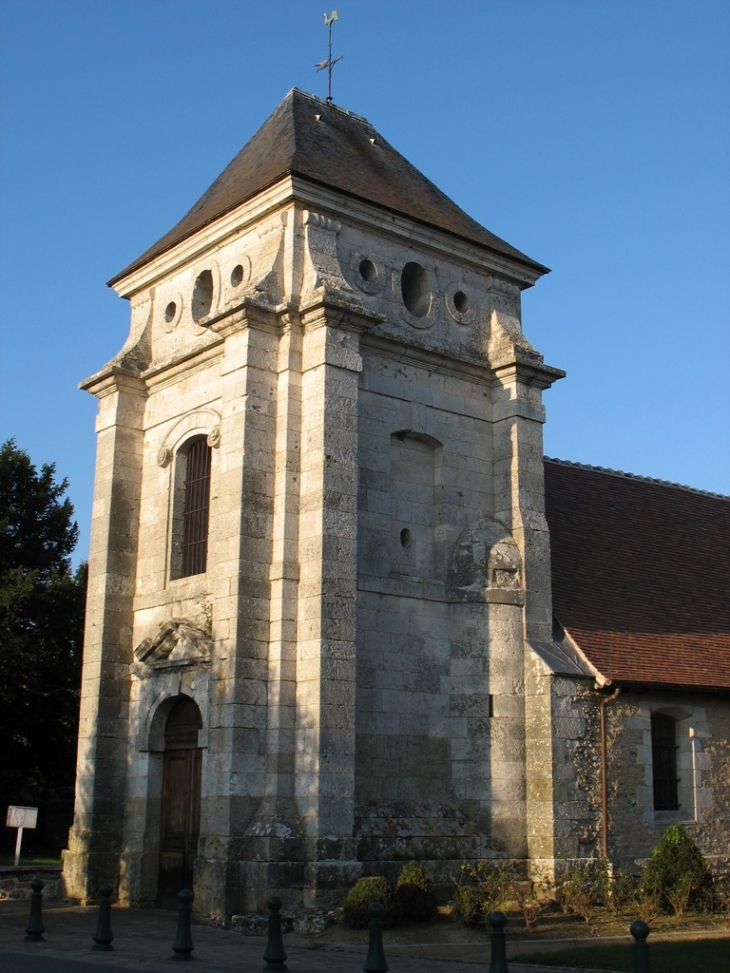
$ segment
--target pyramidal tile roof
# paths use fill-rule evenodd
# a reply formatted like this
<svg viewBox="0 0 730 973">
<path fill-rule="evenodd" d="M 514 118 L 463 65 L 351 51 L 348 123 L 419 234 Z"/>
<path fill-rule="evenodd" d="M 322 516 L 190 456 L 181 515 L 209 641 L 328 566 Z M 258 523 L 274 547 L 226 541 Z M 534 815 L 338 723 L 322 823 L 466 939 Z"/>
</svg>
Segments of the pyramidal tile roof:
<svg viewBox="0 0 730 973">
<path fill-rule="evenodd" d="M 638 685 L 730 691 L 730 497 L 614 471 L 545 459 L 546 516 L 550 527 L 554 615 L 598 672 L 618 685 Z"/>
<path fill-rule="evenodd" d="M 181 221 L 155 244 L 112 280 L 113 284 L 212 222 L 287 176 L 295 176 L 333 189 L 443 231 L 519 262 L 542 274 L 548 270 L 487 230 L 470 217 L 402 156 L 363 118 L 296 89 L 291 90 L 270 117 Z"/>
</svg>

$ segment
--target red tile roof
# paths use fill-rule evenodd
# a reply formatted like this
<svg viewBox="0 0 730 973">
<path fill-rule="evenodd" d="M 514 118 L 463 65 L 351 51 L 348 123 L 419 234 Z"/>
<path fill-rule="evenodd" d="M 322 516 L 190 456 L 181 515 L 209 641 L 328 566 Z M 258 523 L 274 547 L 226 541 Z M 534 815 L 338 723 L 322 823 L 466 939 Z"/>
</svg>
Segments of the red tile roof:
<svg viewBox="0 0 730 973">
<path fill-rule="evenodd" d="M 553 608 L 557 619 L 593 665 L 604 676 L 615 683 L 730 690 L 730 498 L 689 488 L 602 469 L 545 459 L 546 512 L 551 535 Z"/>
<path fill-rule="evenodd" d="M 540 275 L 548 270 L 477 223 L 393 148 L 366 119 L 296 89 L 291 90 L 269 118 L 181 221 L 155 244 L 109 283 L 114 283 L 286 176 L 293 175 L 331 188 L 462 238 L 479 246 L 513 259 Z"/>
</svg>

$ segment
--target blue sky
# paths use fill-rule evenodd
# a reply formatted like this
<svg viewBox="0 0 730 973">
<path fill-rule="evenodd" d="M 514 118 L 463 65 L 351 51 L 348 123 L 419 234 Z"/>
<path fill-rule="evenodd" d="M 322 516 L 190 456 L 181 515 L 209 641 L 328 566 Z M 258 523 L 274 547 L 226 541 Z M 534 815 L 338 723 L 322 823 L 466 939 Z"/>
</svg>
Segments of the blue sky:
<svg viewBox="0 0 730 973">
<path fill-rule="evenodd" d="M 386 139 L 478 221 L 553 271 L 523 297 L 523 328 L 535 347 L 569 375 L 547 393 L 546 454 L 730 494 L 730 5 L 724 0 L 469 0 L 398 2 L 339 0 L 333 54 L 346 54 L 334 72 L 334 102 L 369 119 Z M 104 284 L 178 222 L 293 86 L 326 97 L 326 76 L 313 68 L 328 53 L 323 0 L 0 0 L 0 264 L 4 334 L 0 382 L 0 441 L 13 436 L 37 464 L 54 460 L 68 487 L 82 531 L 77 557 L 86 557 L 93 481 L 96 400 L 76 387 L 120 350 L 129 328 L 129 307 Z"/>
</svg>

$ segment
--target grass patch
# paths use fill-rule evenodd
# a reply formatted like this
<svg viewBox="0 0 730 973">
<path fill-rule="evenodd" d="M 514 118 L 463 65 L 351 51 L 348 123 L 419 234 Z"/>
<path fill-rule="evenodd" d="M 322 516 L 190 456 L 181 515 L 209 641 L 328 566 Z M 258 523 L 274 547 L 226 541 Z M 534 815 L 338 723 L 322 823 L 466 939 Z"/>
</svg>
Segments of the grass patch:
<svg viewBox="0 0 730 973">
<path fill-rule="evenodd" d="M 652 973 L 686 973 L 690 971 L 701 971 L 705 973 L 726 973 L 730 968 L 730 938 L 720 939 L 704 939 L 695 941 L 649 942 L 649 960 Z M 631 973 L 634 969 L 634 956 L 633 943 L 617 944 L 580 947 L 555 951 L 536 952 L 520 956 L 513 961 L 528 964 L 570 967 L 587 970 L 621 971 Z"/>
<path fill-rule="evenodd" d="M 19 867 L 29 867 L 33 866 L 52 867 L 61 867 L 61 860 L 60 856 L 31 855 L 21 855 L 19 863 Z M 13 867 L 15 860 L 14 855 L 0 855 L 0 867 Z"/>
</svg>

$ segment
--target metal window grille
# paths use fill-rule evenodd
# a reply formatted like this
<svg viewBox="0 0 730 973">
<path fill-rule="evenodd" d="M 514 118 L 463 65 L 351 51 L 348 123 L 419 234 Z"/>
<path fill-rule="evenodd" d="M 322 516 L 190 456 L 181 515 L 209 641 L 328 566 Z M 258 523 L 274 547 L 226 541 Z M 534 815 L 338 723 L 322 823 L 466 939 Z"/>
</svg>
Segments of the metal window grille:
<svg viewBox="0 0 730 973">
<path fill-rule="evenodd" d="M 187 577 L 205 572 L 207 557 L 210 490 L 211 450 L 205 438 L 202 437 L 193 441 L 187 452 L 184 508 L 183 513 L 182 566 L 181 577 Z"/>
<path fill-rule="evenodd" d="M 651 721 L 651 730 L 654 798 L 654 809 L 658 811 L 667 811 L 679 809 L 678 793 L 676 723 L 672 717 L 664 714 L 653 714 Z"/>
</svg>

